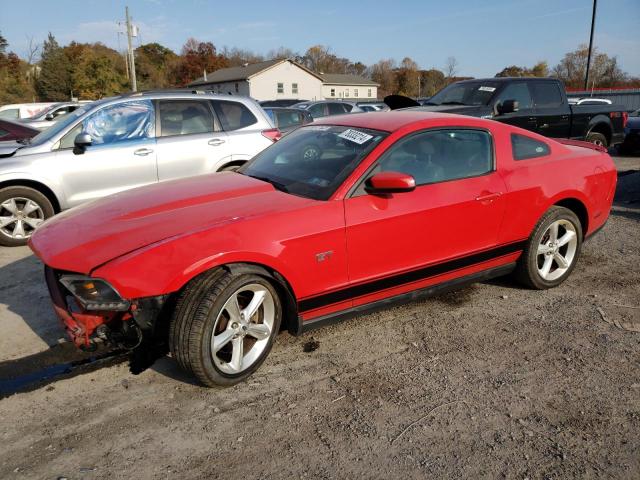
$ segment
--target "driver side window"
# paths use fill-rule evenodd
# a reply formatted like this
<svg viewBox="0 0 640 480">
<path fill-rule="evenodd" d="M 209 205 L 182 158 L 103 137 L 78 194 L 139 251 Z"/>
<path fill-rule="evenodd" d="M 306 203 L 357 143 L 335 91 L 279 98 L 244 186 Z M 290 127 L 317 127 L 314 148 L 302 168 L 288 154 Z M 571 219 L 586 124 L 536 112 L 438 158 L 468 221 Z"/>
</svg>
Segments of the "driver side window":
<svg viewBox="0 0 640 480">
<path fill-rule="evenodd" d="M 517 82 L 507 85 L 506 87 L 499 95 L 495 103 L 502 102 L 506 100 L 516 100 L 519 104 L 519 110 L 528 109 L 532 108 L 532 98 L 527 85 L 525 82 Z"/>
<path fill-rule="evenodd" d="M 414 177 L 417 186 L 483 175 L 493 170 L 493 152 L 491 136 L 488 132 L 482 130 L 462 129 L 444 129 L 438 130 L 425 131 L 403 138 L 384 153 L 374 170 L 370 175 L 382 171 L 394 171 L 408 174 Z"/>
<path fill-rule="evenodd" d="M 60 149 L 73 148 L 75 138 L 80 132 L 85 132 L 92 136 L 93 145 L 110 145 L 132 140 L 151 138 L 155 136 L 155 116 L 153 104 L 148 100 L 138 100 L 106 106 L 88 117 L 69 131 L 60 141 Z"/>
</svg>

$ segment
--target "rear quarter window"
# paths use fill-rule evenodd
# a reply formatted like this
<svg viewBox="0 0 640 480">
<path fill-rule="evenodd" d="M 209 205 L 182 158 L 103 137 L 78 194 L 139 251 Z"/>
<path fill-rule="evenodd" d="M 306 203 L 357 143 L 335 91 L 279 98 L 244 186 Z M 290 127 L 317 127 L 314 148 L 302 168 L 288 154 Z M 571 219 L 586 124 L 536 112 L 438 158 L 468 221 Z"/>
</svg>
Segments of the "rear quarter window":
<svg viewBox="0 0 640 480">
<path fill-rule="evenodd" d="M 515 134 L 511 134 L 512 152 L 514 160 L 524 160 L 542 157 L 546 156 L 550 154 L 550 148 L 546 143 L 523 135 Z"/>
<path fill-rule="evenodd" d="M 248 108 L 240 102 L 224 101 L 219 101 L 217 100 L 212 102 L 216 113 L 224 131 L 230 131 L 237 130 L 255 124 L 258 120 Z"/>
</svg>

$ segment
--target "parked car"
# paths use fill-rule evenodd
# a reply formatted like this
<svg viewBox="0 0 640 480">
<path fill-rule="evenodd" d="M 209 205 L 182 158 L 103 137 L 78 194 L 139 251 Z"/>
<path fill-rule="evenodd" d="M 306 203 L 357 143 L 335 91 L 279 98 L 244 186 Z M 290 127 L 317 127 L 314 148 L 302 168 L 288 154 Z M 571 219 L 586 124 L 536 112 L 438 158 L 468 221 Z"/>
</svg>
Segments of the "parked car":
<svg viewBox="0 0 640 480">
<path fill-rule="evenodd" d="M 90 102 L 64 102 L 55 104 L 31 117 L 21 120 L 21 122 L 39 130 L 43 130 L 51 126 L 66 115 L 74 111 L 78 108 L 89 103 Z"/>
<path fill-rule="evenodd" d="M 262 101 L 258 103 L 264 108 L 269 107 L 289 107 L 297 103 L 304 102 L 308 100 L 298 99 L 279 99 L 275 100 Z"/>
<path fill-rule="evenodd" d="M 616 168 L 604 148 L 584 142 L 552 140 L 531 132 L 489 120 L 408 110 L 326 118 L 295 130 L 235 172 L 202 176 L 128 191 L 72 210 L 44 223 L 31 238 L 30 247 L 46 266 L 46 278 L 55 308 L 76 345 L 88 347 L 95 337 L 132 349 L 132 369 L 137 372 L 167 351 L 204 385 L 232 385 L 252 374 L 266 358 L 282 325 L 295 335 L 367 310 L 513 272 L 522 283 L 534 289 L 552 288 L 567 280 L 579 258 L 582 242 L 603 227 L 609 214 L 616 185 Z M 319 145 L 323 153 L 311 162 L 303 153 L 309 144 Z"/>
<path fill-rule="evenodd" d="M 568 103 L 564 86 L 559 80 L 550 78 L 537 78 L 505 77 L 497 78 L 468 80 L 452 83 L 437 93 L 421 107 L 413 100 L 414 105 L 424 111 L 455 113 L 492 119 L 527 129 L 551 138 L 565 138 L 588 141 L 606 147 L 622 142 L 624 125 L 626 121 L 627 115 L 623 107 L 611 105 L 572 105 Z M 394 109 L 393 100 L 399 100 L 400 107 L 407 107 L 407 97 L 393 96 L 391 105 Z"/>
<path fill-rule="evenodd" d="M 34 128 L 24 125 L 20 123 L 14 122 L 8 120 L 0 119 L 0 143 L 6 141 L 17 141 L 31 138 L 41 132 Z"/>
<path fill-rule="evenodd" d="M 299 127 L 299 126 L 313 122 L 313 118 L 309 112 L 303 110 L 291 108 L 269 107 L 263 107 L 265 111 L 274 122 L 275 126 L 281 131 L 283 135 L 289 133 Z"/>
<path fill-rule="evenodd" d="M 629 114 L 628 120 L 624 132 L 625 136 L 623 142 L 620 146 L 620 152 L 624 154 L 630 154 L 640 150 L 640 109 Z"/>
<path fill-rule="evenodd" d="M 236 169 L 281 136 L 263 109 L 254 101 L 244 97 L 186 92 L 142 93 L 125 95 L 96 102 L 79 108 L 30 140 L 22 143 L 0 142 L 0 246 L 24 245 L 37 226 L 45 219 L 65 209 L 133 187 L 211 172 Z"/>
<path fill-rule="evenodd" d="M 364 102 L 362 103 L 357 103 L 357 105 L 361 110 L 365 112 L 380 111 L 388 111 L 389 107 L 383 103 L 377 102 L 379 103 Z"/>
<path fill-rule="evenodd" d="M 315 101 L 313 102 L 303 102 L 293 105 L 292 108 L 304 110 L 310 113 L 314 119 L 329 116 L 350 113 L 359 113 L 363 112 L 354 102 L 340 101 Z"/>
<path fill-rule="evenodd" d="M 610 105 L 614 102 L 610 101 L 612 100 L 596 98 L 588 97 L 582 98 L 572 97 L 568 97 L 568 103 L 571 105 L 601 105 L 603 104 Z"/>
<path fill-rule="evenodd" d="M 35 115 L 54 104 L 53 102 L 45 102 L 41 103 L 11 104 L 0 106 L 0 119 L 17 120 L 27 118 Z"/>
</svg>

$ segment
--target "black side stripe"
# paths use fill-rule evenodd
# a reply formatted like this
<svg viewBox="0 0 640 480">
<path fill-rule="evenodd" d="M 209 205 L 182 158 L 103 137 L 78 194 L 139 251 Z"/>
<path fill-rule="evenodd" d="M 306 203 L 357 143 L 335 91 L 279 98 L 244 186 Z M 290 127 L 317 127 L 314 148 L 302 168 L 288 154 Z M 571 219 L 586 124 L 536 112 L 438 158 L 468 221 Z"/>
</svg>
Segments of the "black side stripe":
<svg viewBox="0 0 640 480">
<path fill-rule="evenodd" d="M 353 286 L 318 296 L 298 301 L 298 309 L 301 313 L 369 294 L 443 274 L 497 258 L 523 250 L 526 244 L 526 240 L 501 246 L 488 250 L 455 259 L 438 264 L 428 266 L 415 270 Z"/>
</svg>

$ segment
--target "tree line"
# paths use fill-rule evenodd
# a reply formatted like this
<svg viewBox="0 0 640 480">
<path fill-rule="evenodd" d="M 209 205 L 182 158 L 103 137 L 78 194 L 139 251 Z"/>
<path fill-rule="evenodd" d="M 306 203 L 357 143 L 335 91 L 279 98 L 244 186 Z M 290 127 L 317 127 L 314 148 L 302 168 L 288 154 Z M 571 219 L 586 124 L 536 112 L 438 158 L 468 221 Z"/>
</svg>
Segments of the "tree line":
<svg viewBox="0 0 640 480">
<path fill-rule="evenodd" d="M 429 97 L 451 82 L 470 77 L 458 76 L 459 65 L 455 57 L 449 57 L 442 68 L 421 69 L 413 59 L 405 57 L 399 63 L 394 59 L 383 59 L 372 65 L 338 56 L 329 47 L 321 45 L 312 46 L 302 54 L 283 47 L 271 51 L 263 55 L 245 49 L 223 47 L 219 49 L 212 43 L 189 38 L 178 53 L 158 43 L 147 43 L 136 48 L 134 53 L 138 85 L 141 90 L 184 86 L 207 73 L 212 73 L 219 69 L 268 60 L 290 58 L 315 72 L 352 74 L 366 77 L 380 84 L 379 97 L 394 93 L 414 97 Z M 51 33 L 41 45 L 30 42 L 27 58 L 23 59 L 10 50 L 5 38 L 0 33 L 0 104 L 39 101 L 63 101 L 75 97 L 81 99 L 97 99 L 129 91 L 130 84 L 127 63 L 123 54 L 100 43 L 84 43 L 72 42 L 62 47 Z M 581 45 L 574 51 L 568 52 L 558 64 L 551 69 L 544 60 L 530 67 L 511 65 L 496 73 L 495 77 L 510 76 L 554 76 L 562 80 L 568 88 L 582 88 L 587 56 L 587 45 Z M 622 70 L 616 57 L 595 51 L 592 57 L 590 77 L 595 88 L 614 87 L 640 87 L 640 78 L 630 76 Z"/>
</svg>

